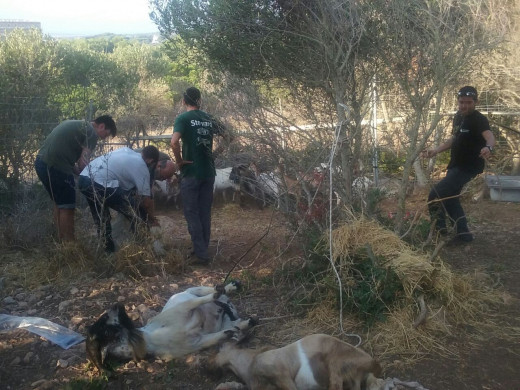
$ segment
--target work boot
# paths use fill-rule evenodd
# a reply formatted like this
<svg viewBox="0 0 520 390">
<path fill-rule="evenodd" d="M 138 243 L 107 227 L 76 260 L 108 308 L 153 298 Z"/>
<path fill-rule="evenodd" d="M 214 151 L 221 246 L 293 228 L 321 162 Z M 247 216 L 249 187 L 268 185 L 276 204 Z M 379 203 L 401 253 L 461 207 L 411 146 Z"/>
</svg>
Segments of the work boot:
<svg viewBox="0 0 520 390">
<path fill-rule="evenodd" d="M 190 256 L 188 263 L 190 265 L 195 265 L 206 266 L 210 264 L 211 260 L 209 257 L 204 257 L 200 256 L 193 254 L 195 255 Z"/>
<path fill-rule="evenodd" d="M 467 244 L 473 241 L 474 237 L 473 236 L 470 232 L 466 232 L 464 233 L 460 233 L 455 235 L 448 243 L 448 245 L 453 246 L 455 246 L 461 244 Z"/>
<path fill-rule="evenodd" d="M 473 236 L 470 232 L 462 232 L 464 233 L 460 233 L 456 234 L 455 238 L 463 242 L 469 242 L 473 241 L 474 237 Z"/>
</svg>

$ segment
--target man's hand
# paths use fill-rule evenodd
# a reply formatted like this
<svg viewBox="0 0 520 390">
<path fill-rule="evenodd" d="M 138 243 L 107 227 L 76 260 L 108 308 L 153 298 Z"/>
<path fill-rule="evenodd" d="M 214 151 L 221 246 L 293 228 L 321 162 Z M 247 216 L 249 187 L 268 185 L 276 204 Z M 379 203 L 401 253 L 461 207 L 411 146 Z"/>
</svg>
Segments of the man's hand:
<svg viewBox="0 0 520 390">
<path fill-rule="evenodd" d="M 183 160 L 181 158 L 180 162 L 178 159 L 176 162 L 177 166 L 179 170 L 185 165 L 189 164 L 193 164 L 193 161 Z"/>
<path fill-rule="evenodd" d="M 480 157 L 484 159 L 488 159 L 491 155 L 491 150 L 486 146 L 481 149 L 479 156 Z"/>
<path fill-rule="evenodd" d="M 437 155 L 438 153 L 436 149 L 430 149 L 428 150 L 424 150 L 421 152 L 421 156 L 424 158 L 431 158 Z"/>
</svg>

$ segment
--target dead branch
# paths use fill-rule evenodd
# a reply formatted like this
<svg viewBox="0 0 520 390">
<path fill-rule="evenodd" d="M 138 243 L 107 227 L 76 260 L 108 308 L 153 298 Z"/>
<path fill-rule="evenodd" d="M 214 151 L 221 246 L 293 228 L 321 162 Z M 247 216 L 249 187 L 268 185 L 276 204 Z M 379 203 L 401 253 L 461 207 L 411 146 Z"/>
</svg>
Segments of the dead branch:
<svg viewBox="0 0 520 390">
<path fill-rule="evenodd" d="M 426 305 L 424 300 L 424 296 L 422 294 L 418 297 L 418 301 L 421 310 L 419 315 L 413 325 L 414 330 L 415 329 L 420 325 L 425 322 L 426 319 L 428 314 L 428 309 Z"/>
</svg>

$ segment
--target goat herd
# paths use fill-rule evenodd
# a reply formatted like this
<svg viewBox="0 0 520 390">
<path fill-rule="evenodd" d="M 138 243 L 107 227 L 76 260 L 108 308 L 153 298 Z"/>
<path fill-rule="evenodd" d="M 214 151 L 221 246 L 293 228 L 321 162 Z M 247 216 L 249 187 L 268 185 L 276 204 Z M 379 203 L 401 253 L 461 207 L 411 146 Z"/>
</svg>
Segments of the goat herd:
<svg viewBox="0 0 520 390">
<path fill-rule="evenodd" d="M 158 315 L 150 319 L 144 327 L 136 328 L 126 313 L 123 305 L 119 303 L 107 310 L 88 330 L 86 345 L 87 356 L 101 372 L 106 369 L 106 357 L 140 360 L 148 355 L 167 360 L 184 356 L 210 347 L 219 346 L 218 350 L 210 360 L 210 367 L 231 370 L 250 390 L 283 389 L 311 390 L 318 389 L 381 390 L 384 380 L 376 378 L 382 372 L 378 362 L 365 352 L 336 338 L 323 334 L 310 335 L 280 349 L 248 349 L 240 347 L 240 341 L 243 337 L 243 333 L 258 323 L 256 318 L 241 320 L 235 307 L 228 298 L 228 294 L 240 288 L 240 282 L 231 282 L 225 286 L 207 287 L 193 287 L 172 296 Z"/>
<path fill-rule="evenodd" d="M 239 164 L 229 167 L 216 169 L 216 174 L 214 188 L 214 195 L 221 197 L 224 202 L 228 201 L 229 194 L 232 193 L 231 201 L 235 202 L 238 194 L 240 204 L 246 198 L 252 199 L 261 210 L 268 205 L 272 205 L 284 211 L 299 212 L 308 218 L 319 219 L 320 215 L 325 213 L 325 205 L 329 196 L 327 181 L 328 173 L 328 168 L 326 164 L 322 164 L 318 167 L 314 168 L 311 172 L 296 174 L 292 177 L 287 174 L 282 163 L 274 171 L 261 171 L 255 163 Z M 180 203 L 180 195 L 179 176 L 174 176 L 171 180 L 154 182 L 154 195 L 156 202 L 172 205 L 179 209 Z M 362 176 L 354 179 L 352 189 L 353 194 L 359 198 L 363 198 L 372 182 L 369 178 Z M 339 204 L 340 198 L 337 192 L 333 192 L 334 203 Z"/>
<path fill-rule="evenodd" d="M 232 191 L 232 201 L 235 202 L 237 194 L 241 200 L 243 196 L 248 196 L 256 201 L 256 202 L 261 209 L 270 203 L 280 207 L 280 200 L 284 194 L 294 194 L 295 185 L 295 181 L 282 174 L 279 169 L 272 172 L 259 172 L 254 164 L 247 165 L 242 164 L 231 167 L 221 168 L 217 168 L 214 187 L 214 195 L 222 196 L 224 202 L 228 202 L 228 196 Z M 154 183 L 154 196 L 157 201 L 172 204 L 179 209 L 180 179 L 177 175 L 171 179 L 162 181 L 156 180 Z M 318 186 L 321 182 L 311 183 Z"/>
</svg>

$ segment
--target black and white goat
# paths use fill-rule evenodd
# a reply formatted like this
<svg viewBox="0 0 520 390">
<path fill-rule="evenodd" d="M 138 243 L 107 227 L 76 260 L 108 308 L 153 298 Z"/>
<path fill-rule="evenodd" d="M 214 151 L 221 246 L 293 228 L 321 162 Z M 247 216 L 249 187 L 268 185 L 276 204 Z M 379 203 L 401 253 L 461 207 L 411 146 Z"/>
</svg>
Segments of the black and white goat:
<svg viewBox="0 0 520 390">
<path fill-rule="evenodd" d="M 209 287 L 202 286 L 190 288 L 181 293 L 175 294 L 169 299 L 160 313 L 154 317 L 142 328 L 136 328 L 126 313 L 123 305 L 119 303 L 114 305 L 101 316 L 93 325 L 88 328 L 86 343 L 87 356 L 101 372 L 103 368 L 104 355 L 111 355 L 117 358 L 138 360 L 142 359 L 147 355 L 151 355 L 167 360 L 186 355 L 213 346 L 226 339 L 234 337 L 238 331 L 246 329 L 256 324 L 254 319 L 241 320 L 235 308 L 230 301 L 226 294 L 236 290 L 240 286 L 238 282 L 233 282 L 225 286 Z"/>
<path fill-rule="evenodd" d="M 152 190 L 155 202 L 165 204 L 173 203 L 177 209 L 179 208 L 180 190 L 180 185 L 178 176 L 174 176 L 167 180 L 154 180 Z"/>
<path fill-rule="evenodd" d="M 235 165 L 237 166 L 216 169 L 216 174 L 214 186 L 214 193 L 221 193 L 225 203 L 227 199 L 226 191 L 231 190 L 233 191 L 232 201 L 234 202 L 237 194 L 239 195 L 241 201 L 243 195 L 248 194 L 246 195 L 254 196 L 256 188 L 255 186 L 256 178 L 246 165 Z"/>
<path fill-rule="evenodd" d="M 214 194 L 221 193 L 225 203 L 227 200 L 226 192 L 229 190 L 233 191 L 232 201 L 234 201 L 236 192 L 240 191 L 239 185 L 233 181 L 230 177 L 233 169 L 233 167 L 229 167 L 223 168 L 216 169 L 216 175 L 214 185 Z"/>
<path fill-rule="evenodd" d="M 233 341 L 225 342 L 212 363 L 218 367 L 231 369 L 245 383 L 250 390 L 272 390 L 276 389 L 317 390 L 323 389 L 336 390 L 346 389 L 351 390 L 377 390 L 381 388 L 382 379 L 375 378 L 381 374 L 381 367 L 370 355 L 362 350 L 329 335 L 321 334 L 313 334 L 305 337 L 291 344 L 281 348 L 270 350 L 261 350 L 241 349 Z"/>
</svg>

